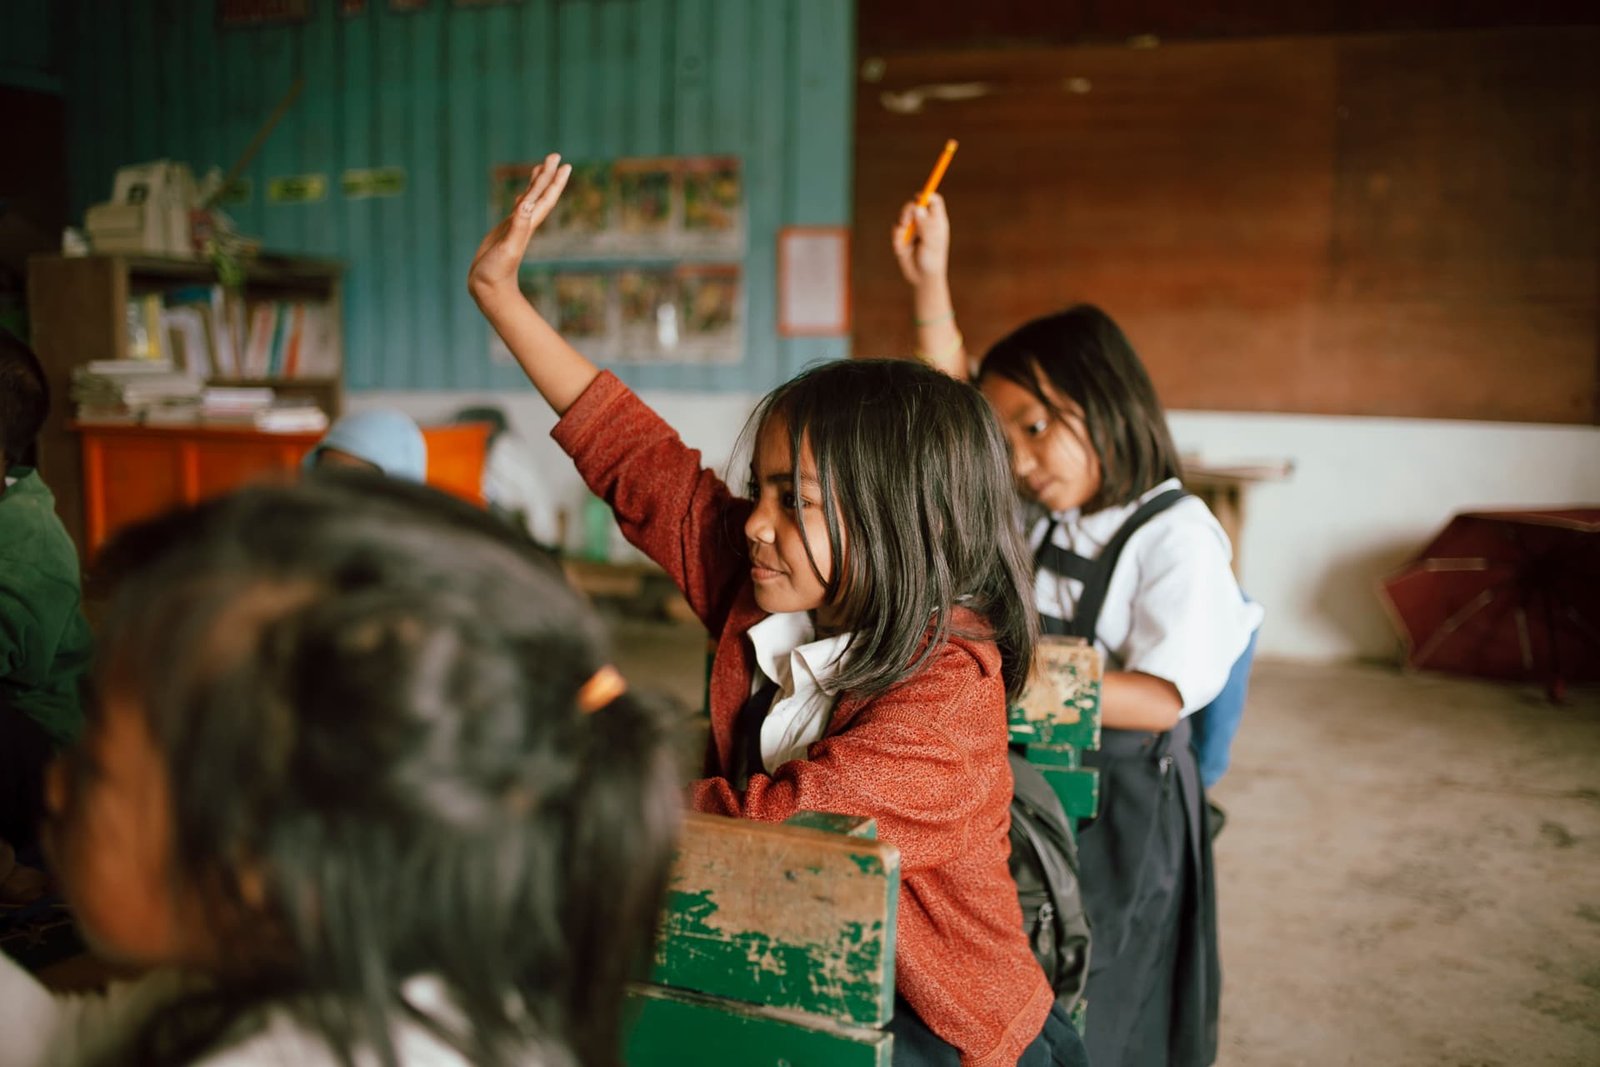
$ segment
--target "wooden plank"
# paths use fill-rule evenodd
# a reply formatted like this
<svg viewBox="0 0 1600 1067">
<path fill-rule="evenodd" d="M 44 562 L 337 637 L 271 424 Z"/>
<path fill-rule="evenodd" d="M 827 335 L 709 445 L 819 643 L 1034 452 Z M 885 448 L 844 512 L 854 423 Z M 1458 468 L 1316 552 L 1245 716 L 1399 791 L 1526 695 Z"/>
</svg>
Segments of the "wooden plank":
<svg viewBox="0 0 1600 1067">
<path fill-rule="evenodd" d="M 1098 772 L 1092 769 L 1071 769 L 1049 766 L 1038 766 L 1039 771 L 1059 798 L 1068 817 L 1074 819 L 1085 819 L 1094 817 L 1098 810 Z M 1029 756 L 1032 763 L 1032 752 Z"/>
<path fill-rule="evenodd" d="M 899 852 L 892 845 L 811 829 L 692 814 L 686 820 L 662 919 L 652 983 L 776 1008 L 798 1010 L 860 1024 L 881 1024 L 890 1018 L 893 1006 L 895 925 L 899 880 Z"/>
<path fill-rule="evenodd" d="M 1080 749 L 1098 747 L 1102 670 L 1100 654 L 1079 639 L 1051 636 L 1042 638 L 1036 659 L 1035 678 L 1009 711 L 1011 741 L 1021 744 L 1070 745 Z"/>
<path fill-rule="evenodd" d="M 1026 756 L 1029 762 L 1042 767 L 1048 766 L 1064 769 L 1074 769 L 1083 765 L 1079 747 L 1072 745 L 1042 745 L 1036 744 L 1026 746 Z"/>
<path fill-rule="evenodd" d="M 797 813 L 784 821 L 785 826 L 806 828 L 870 840 L 877 840 L 876 820 L 871 817 L 845 815 L 807 811 Z"/>
<path fill-rule="evenodd" d="M 631 1067 L 700 1067 L 709 1062 L 725 1064 L 777 1064 L 789 1067 L 889 1067 L 892 1057 L 892 1036 L 878 1029 L 837 1025 L 827 1020 L 810 1020 L 798 1015 L 782 1014 L 659 988 L 637 987 L 630 996 L 631 1006 L 637 1013 L 628 1032 L 623 1061 Z"/>
</svg>

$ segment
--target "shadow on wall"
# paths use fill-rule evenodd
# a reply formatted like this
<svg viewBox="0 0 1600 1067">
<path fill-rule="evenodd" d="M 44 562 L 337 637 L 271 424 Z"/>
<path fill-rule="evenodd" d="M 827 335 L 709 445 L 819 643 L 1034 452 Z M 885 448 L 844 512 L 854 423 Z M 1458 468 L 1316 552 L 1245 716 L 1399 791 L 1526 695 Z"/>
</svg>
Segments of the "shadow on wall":
<svg viewBox="0 0 1600 1067">
<path fill-rule="evenodd" d="M 1379 585 L 1386 576 L 1416 556 L 1423 543 L 1409 540 L 1395 540 L 1333 559 L 1317 584 L 1315 598 L 1317 610 L 1329 627 L 1347 639 L 1350 646 L 1358 650 L 1358 658 L 1399 666 L 1403 659 L 1404 647 L 1379 599 Z"/>
</svg>

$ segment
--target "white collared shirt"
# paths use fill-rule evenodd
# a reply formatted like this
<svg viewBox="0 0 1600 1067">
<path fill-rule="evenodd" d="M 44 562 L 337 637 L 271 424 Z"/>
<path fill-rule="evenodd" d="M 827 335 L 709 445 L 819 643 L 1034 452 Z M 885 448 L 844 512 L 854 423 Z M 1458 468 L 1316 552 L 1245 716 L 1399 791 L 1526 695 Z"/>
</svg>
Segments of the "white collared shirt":
<svg viewBox="0 0 1600 1067">
<path fill-rule="evenodd" d="M 1185 716 L 1209 704 L 1220 692 L 1233 665 L 1265 615 L 1260 605 L 1245 601 L 1230 567 L 1232 551 L 1225 532 L 1202 501 L 1190 495 L 1152 518 L 1129 538 L 1108 586 L 1096 633 L 1108 670 L 1135 671 L 1166 679 L 1178 688 Z M 1182 484 L 1175 477 L 1155 486 L 1136 500 L 1084 516 L 1077 510 L 1033 517 L 1029 531 L 1030 548 L 1037 550 L 1053 517 L 1057 524 L 1051 542 L 1093 560 L 1143 501 Z M 1042 613 L 1071 620 L 1084 583 L 1036 568 L 1034 582 L 1035 605 Z"/>
<path fill-rule="evenodd" d="M 815 626 L 808 612 L 774 613 L 751 627 L 747 632 L 752 643 L 757 673 L 752 679 L 752 695 L 769 680 L 779 688 L 761 728 L 760 748 L 766 773 L 772 774 L 785 762 L 806 758 L 808 746 L 821 739 L 831 718 L 836 695 L 828 683 L 841 669 L 851 634 L 840 634 L 814 641 Z"/>
</svg>

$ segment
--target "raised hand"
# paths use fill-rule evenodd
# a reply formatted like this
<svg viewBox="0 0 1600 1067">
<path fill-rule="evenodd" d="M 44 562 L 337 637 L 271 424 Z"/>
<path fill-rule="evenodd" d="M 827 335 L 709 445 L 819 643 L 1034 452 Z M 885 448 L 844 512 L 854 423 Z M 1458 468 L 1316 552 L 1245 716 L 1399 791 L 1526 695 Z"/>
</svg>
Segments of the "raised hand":
<svg viewBox="0 0 1600 1067">
<path fill-rule="evenodd" d="M 559 154 L 551 153 L 531 171 L 529 184 L 515 202 L 509 215 L 485 236 L 474 257 L 468 276 L 469 290 L 476 296 L 506 285 L 516 287 L 518 271 L 535 230 L 550 214 L 565 187 L 571 172 L 571 164 L 561 164 Z"/>
<path fill-rule="evenodd" d="M 529 185 L 514 204 L 510 213 L 481 242 L 469 271 L 468 288 L 477 305 L 532 382 L 558 414 L 564 413 L 598 375 L 598 368 L 563 339 L 530 303 L 517 285 L 518 272 L 533 234 L 555 206 L 568 180 L 572 167 L 561 164 L 559 155 L 553 153 L 531 171 Z"/>
<path fill-rule="evenodd" d="M 943 284 L 947 278 L 950 244 L 950 224 L 942 196 L 934 192 L 926 207 L 918 207 L 914 201 L 908 201 L 903 207 L 892 234 L 892 246 L 903 276 L 915 288 L 931 283 Z"/>
</svg>

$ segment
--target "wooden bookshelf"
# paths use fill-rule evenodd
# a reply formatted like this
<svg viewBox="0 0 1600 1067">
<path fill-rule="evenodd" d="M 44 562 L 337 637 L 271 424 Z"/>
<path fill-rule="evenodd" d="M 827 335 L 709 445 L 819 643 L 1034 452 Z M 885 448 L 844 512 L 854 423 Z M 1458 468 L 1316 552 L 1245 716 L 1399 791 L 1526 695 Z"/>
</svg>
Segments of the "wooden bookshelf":
<svg viewBox="0 0 1600 1067">
<path fill-rule="evenodd" d="M 33 347 L 44 365 L 52 396 L 51 412 L 39 440 L 39 469 L 56 497 L 58 511 L 81 551 L 86 551 L 84 457 L 79 437 L 68 428 L 74 416 L 70 390 L 73 368 L 90 361 L 124 358 L 128 352 L 127 305 L 130 298 L 185 286 L 217 284 L 213 266 L 204 260 L 110 254 L 82 256 L 41 255 L 28 259 L 28 298 Z M 343 264 L 332 260 L 263 255 L 247 265 L 238 292 L 245 301 L 279 299 L 326 303 L 331 310 L 339 366 L 343 366 L 342 293 Z M 342 381 L 337 377 L 296 379 L 209 379 L 214 384 L 271 385 L 285 395 L 311 396 L 335 419 L 342 411 Z"/>
<path fill-rule="evenodd" d="M 86 559 L 122 526 L 259 481 L 288 481 L 298 477 L 303 458 L 323 435 L 319 433 L 270 433 L 247 427 L 213 426 L 164 426 L 69 422 L 67 429 L 81 447 L 83 536 L 79 543 Z M 491 427 L 485 423 L 463 423 L 421 427 L 427 451 L 426 481 L 431 485 L 481 506 L 483 469 Z"/>
</svg>

